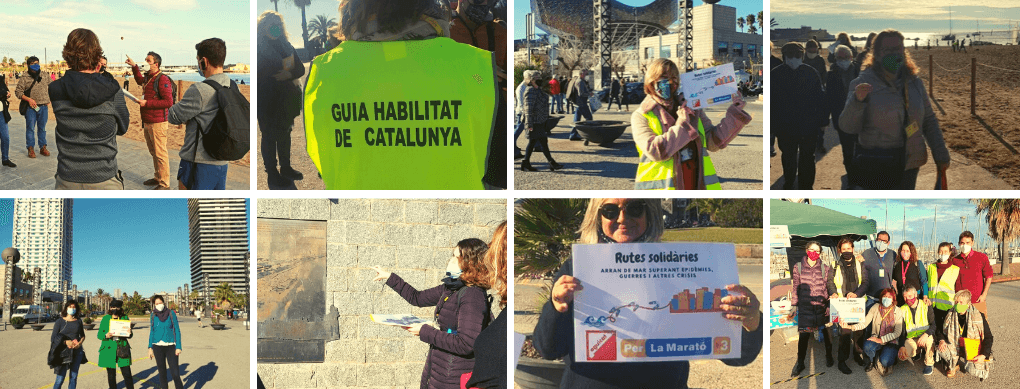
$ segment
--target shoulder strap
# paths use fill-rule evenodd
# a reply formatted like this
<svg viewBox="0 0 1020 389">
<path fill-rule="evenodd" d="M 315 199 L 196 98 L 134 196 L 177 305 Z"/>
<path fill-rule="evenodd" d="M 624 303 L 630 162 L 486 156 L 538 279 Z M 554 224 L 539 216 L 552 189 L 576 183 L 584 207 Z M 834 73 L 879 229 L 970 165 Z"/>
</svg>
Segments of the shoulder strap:
<svg viewBox="0 0 1020 389">
<path fill-rule="evenodd" d="M 31 83 L 30 87 L 25 90 L 24 95 L 29 95 L 31 91 L 34 87 L 38 80 L 33 80 L 32 85 Z"/>
<path fill-rule="evenodd" d="M 495 52 L 496 48 L 496 42 L 494 22 L 489 20 L 486 25 L 486 28 L 488 40 L 488 50 L 494 52 Z"/>
</svg>

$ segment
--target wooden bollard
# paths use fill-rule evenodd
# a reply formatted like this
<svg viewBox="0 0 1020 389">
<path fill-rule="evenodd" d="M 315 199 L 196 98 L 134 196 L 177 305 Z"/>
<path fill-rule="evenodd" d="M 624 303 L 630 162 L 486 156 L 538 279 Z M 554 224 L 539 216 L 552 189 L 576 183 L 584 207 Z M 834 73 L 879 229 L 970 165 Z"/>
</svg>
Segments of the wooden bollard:
<svg viewBox="0 0 1020 389">
<path fill-rule="evenodd" d="M 971 88 L 971 112 L 972 116 L 976 114 L 976 57 L 972 57 Z"/>
</svg>

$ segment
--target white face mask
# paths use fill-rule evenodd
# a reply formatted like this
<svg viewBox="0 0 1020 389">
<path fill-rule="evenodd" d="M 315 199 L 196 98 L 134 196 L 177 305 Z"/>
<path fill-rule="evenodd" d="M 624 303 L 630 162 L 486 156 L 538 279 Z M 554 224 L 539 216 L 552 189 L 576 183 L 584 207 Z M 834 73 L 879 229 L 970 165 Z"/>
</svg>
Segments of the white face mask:
<svg viewBox="0 0 1020 389">
<path fill-rule="evenodd" d="M 165 305 L 163 304 L 156 304 L 155 307 L 157 311 L 162 311 L 164 309 Z"/>
<path fill-rule="evenodd" d="M 448 263 L 447 271 L 447 276 L 448 276 L 454 279 L 458 279 L 462 272 L 459 266 L 459 259 L 456 257 L 452 257 Z"/>
<path fill-rule="evenodd" d="M 961 245 L 961 249 L 963 253 L 968 254 L 969 254 L 972 248 L 972 246 L 968 244 L 964 244 L 966 245 Z"/>
<path fill-rule="evenodd" d="M 850 67 L 852 61 L 848 60 L 840 60 L 835 63 L 841 68 L 841 69 L 846 70 Z"/>
<path fill-rule="evenodd" d="M 939 257 L 940 261 L 944 263 L 947 262 L 950 256 L 949 254 L 941 254 Z"/>
<path fill-rule="evenodd" d="M 74 315 L 76 312 L 76 308 L 68 308 L 67 310 L 67 314 L 70 315 Z"/>
<path fill-rule="evenodd" d="M 803 63 L 802 59 L 796 58 L 787 58 L 785 62 L 785 64 L 792 68 L 792 69 L 796 69 Z"/>
<path fill-rule="evenodd" d="M 813 59 L 817 57 L 819 55 L 816 53 L 806 53 L 806 57 L 810 59 Z"/>
</svg>

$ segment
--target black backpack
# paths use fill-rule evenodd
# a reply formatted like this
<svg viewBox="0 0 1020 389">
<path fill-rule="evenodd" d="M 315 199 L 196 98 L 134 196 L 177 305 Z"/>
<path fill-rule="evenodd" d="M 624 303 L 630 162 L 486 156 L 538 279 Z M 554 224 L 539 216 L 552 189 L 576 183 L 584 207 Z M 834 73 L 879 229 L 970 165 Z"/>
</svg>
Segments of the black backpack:
<svg viewBox="0 0 1020 389">
<path fill-rule="evenodd" d="M 177 103 L 178 90 L 177 85 L 169 76 L 164 73 L 159 74 L 167 78 L 172 88 L 172 102 Z M 161 99 L 160 94 L 160 89 L 158 84 L 158 80 L 155 80 L 156 85 L 154 85 L 154 91 L 156 99 Z"/>
<path fill-rule="evenodd" d="M 239 90 L 236 84 L 231 80 L 229 88 L 209 79 L 202 81 L 216 90 L 216 97 L 220 108 L 206 132 L 199 131 L 206 152 L 212 157 L 219 160 L 230 161 L 241 159 L 249 152 L 250 124 L 250 103 Z"/>
</svg>

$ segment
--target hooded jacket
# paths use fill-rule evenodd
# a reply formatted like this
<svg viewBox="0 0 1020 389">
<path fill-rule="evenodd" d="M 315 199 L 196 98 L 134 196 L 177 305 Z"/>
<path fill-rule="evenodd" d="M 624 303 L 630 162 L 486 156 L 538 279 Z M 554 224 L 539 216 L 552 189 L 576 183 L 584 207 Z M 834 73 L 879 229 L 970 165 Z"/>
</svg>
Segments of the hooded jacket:
<svg viewBox="0 0 1020 389">
<path fill-rule="evenodd" d="M 116 157 L 118 149 L 116 137 L 127 132 L 130 121 L 130 116 L 123 93 L 116 81 L 104 76 L 100 73 L 83 73 L 71 70 L 66 72 L 65 76 L 49 85 L 49 95 L 52 101 L 54 114 L 56 118 L 56 140 L 58 149 L 57 162 L 57 175 L 64 181 L 79 183 L 97 183 L 109 180 L 117 175 L 118 169 Z"/>
<path fill-rule="evenodd" d="M 859 135 L 858 144 L 869 149 L 887 149 L 906 148 L 906 170 L 916 169 L 924 165 L 928 158 L 925 141 L 932 150 L 933 157 L 937 163 L 949 162 L 950 158 L 937 118 L 933 110 L 922 80 L 914 75 L 897 78 L 891 86 L 873 68 L 869 67 L 861 72 L 859 77 L 850 83 L 844 109 L 839 119 L 840 129 L 846 133 Z M 903 125 L 904 121 L 904 100 L 902 91 L 905 84 L 908 91 L 910 119 L 917 122 L 921 135 L 907 139 Z M 872 90 L 864 101 L 858 101 L 854 93 L 857 86 L 862 83 L 872 84 Z"/>
<path fill-rule="evenodd" d="M 472 371 L 474 364 L 474 346 L 476 338 L 491 320 L 485 292 L 481 288 L 465 286 L 455 289 L 442 285 L 419 291 L 395 274 L 391 274 L 386 283 L 410 304 L 419 307 L 436 306 L 434 319 L 440 328 L 425 325 L 420 328 L 419 339 L 430 345 L 420 384 L 420 389 L 459 389 L 461 376 Z"/>
</svg>

